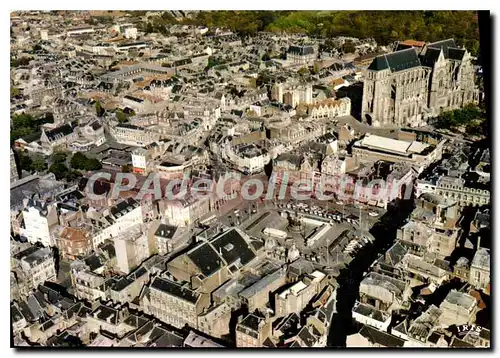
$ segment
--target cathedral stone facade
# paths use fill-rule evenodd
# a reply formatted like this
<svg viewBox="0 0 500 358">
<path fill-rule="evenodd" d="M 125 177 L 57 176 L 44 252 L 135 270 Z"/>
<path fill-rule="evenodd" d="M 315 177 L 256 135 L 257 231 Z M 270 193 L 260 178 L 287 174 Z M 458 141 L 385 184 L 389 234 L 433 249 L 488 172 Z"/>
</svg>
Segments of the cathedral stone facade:
<svg viewBox="0 0 500 358">
<path fill-rule="evenodd" d="M 362 121 L 375 126 L 421 126 L 426 124 L 428 118 L 434 117 L 445 111 L 462 107 L 467 104 L 479 102 L 479 91 L 475 84 L 475 72 L 470 53 L 465 49 L 458 48 L 453 39 L 451 39 L 425 45 L 420 49 L 416 47 L 400 44 L 394 52 L 376 57 L 366 71 L 364 78 L 362 113 Z"/>
</svg>

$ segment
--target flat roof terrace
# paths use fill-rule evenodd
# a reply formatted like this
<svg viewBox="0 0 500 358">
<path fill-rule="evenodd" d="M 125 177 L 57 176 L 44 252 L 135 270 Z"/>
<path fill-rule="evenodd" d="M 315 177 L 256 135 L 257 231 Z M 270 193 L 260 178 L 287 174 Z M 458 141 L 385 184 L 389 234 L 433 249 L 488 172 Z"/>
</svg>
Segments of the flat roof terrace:
<svg viewBox="0 0 500 358">
<path fill-rule="evenodd" d="M 412 141 L 412 142 L 394 139 L 371 134 L 367 134 L 364 138 L 356 142 L 355 146 L 382 152 L 386 152 L 400 155 L 404 156 L 408 156 L 414 153 L 419 154 L 425 151 L 430 147 L 429 145 L 421 142 L 416 141 Z"/>
</svg>

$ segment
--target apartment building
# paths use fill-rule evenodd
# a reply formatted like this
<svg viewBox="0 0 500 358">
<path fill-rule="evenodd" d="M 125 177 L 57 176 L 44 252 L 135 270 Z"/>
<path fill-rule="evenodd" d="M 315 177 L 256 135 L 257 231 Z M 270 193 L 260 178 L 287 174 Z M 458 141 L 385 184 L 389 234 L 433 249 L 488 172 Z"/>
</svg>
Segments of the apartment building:
<svg viewBox="0 0 500 358">
<path fill-rule="evenodd" d="M 52 250 L 49 248 L 41 248 L 37 246 L 33 246 L 13 256 L 13 271 L 20 270 L 23 274 L 31 288 L 36 288 L 41 284 L 47 281 L 56 279 L 56 274 L 54 258 Z"/>
<path fill-rule="evenodd" d="M 70 264 L 70 274 L 74 295 L 80 299 L 88 300 L 90 303 L 98 299 L 105 299 L 105 294 L 101 287 L 105 281 L 105 277 L 99 274 L 92 272 L 88 265 L 86 265 L 83 261 L 75 260 Z"/>
<path fill-rule="evenodd" d="M 347 97 L 336 100 L 332 99 L 327 99 L 323 101 L 312 104 L 307 106 L 307 113 L 312 119 L 329 118 L 333 118 L 350 115 L 351 111 L 351 100 Z"/>
<path fill-rule="evenodd" d="M 210 308 L 198 316 L 198 329 L 203 332 L 213 337 L 220 338 L 225 335 L 230 334 L 230 325 L 232 310 L 231 306 L 225 302 L 220 304 L 211 306 Z"/>
<path fill-rule="evenodd" d="M 127 274 L 140 265 L 140 263 L 152 255 L 155 248 L 154 236 L 149 234 L 145 224 L 140 223 L 129 227 L 113 238 L 114 242 L 117 261 L 117 268 L 123 273 Z"/>
<path fill-rule="evenodd" d="M 193 248 L 187 252 L 175 258 L 167 264 L 167 270 L 178 280 L 191 282 L 192 286 L 202 292 L 211 293 L 214 289 L 218 287 L 242 270 L 257 257 L 257 249 L 252 245 L 253 241 L 244 233 L 236 228 L 231 228 L 217 234 L 211 238 L 197 237 L 198 244 Z"/>
<path fill-rule="evenodd" d="M 28 199 L 25 208 L 22 212 L 24 224 L 20 229 L 20 235 L 28 240 L 31 244 L 40 243 L 45 247 L 54 246 L 55 243 L 52 236 L 52 232 L 59 223 L 56 205 L 43 201 Z"/>
<path fill-rule="evenodd" d="M 280 317 L 285 316 L 291 313 L 298 313 L 302 311 L 313 297 L 322 290 L 326 282 L 325 278 L 326 276 L 323 272 L 316 270 L 310 274 L 306 274 L 304 278 L 285 290 L 275 295 L 276 316 Z"/>
<path fill-rule="evenodd" d="M 490 269 L 490 250 L 485 248 L 479 247 L 476 252 L 473 258 L 470 269 L 470 275 L 469 280 L 470 284 L 477 288 L 477 289 L 486 290 L 490 284 L 491 281 L 490 276 L 491 267 Z"/>
<path fill-rule="evenodd" d="M 297 107 L 299 104 L 310 105 L 313 103 L 313 94 L 312 85 L 308 84 L 299 85 L 293 84 L 288 85 L 284 83 L 278 83 L 273 86 L 271 93 L 271 99 L 278 102 L 291 106 L 293 108 Z"/>
<path fill-rule="evenodd" d="M 371 272 L 361 281 L 359 290 L 360 294 L 360 302 L 371 305 L 372 306 L 379 310 L 390 313 L 394 310 L 394 312 L 405 306 L 411 294 L 411 290 L 409 282 L 404 280 L 375 272 Z"/>
<path fill-rule="evenodd" d="M 180 227 L 184 227 L 192 225 L 203 216 L 210 212 L 210 199 L 208 196 L 196 197 L 186 194 L 185 198 L 166 202 L 164 217 L 168 224 Z"/>
<path fill-rule="evenodd" d="M 260 315 L 260 314 L 256 312 L 254 313 L 250 313 L 242 319 L 240 316 L 236 329 L 236 345 L 238 348 L 242 347 L 251 348 L 262 347 L 265 340 L 271 335 L 272 325 L 270 321 Z"/>
<path fill-rule="evenodd" d="M 469 205 L 476 206 L 486 205 L 490 203 L 491 194 L 489 190 L 478 189 L 466 186 L 464 179 L 444 176 L 438 179 L 435 191 L 436 194 L 457 201 L 460 205 L 465 206 Z"/>
<path fill-rule="evenodd" d="M 60 252 L 65 259 L 74 259 L 79 256 L 85 256 L 89 254 L 93 247 L 92 244 L 91 230 L 92 230 L 90 226 L 82 225 L 79 227 L 65 227 L 59 235 L 57 239 L 58 245 Z"/>
<path fill-rule="evenodd" d="M 100 213 L 88 213 L 88 215 L 97 232 L 92 238 L 94 249 L 104 242 L 105 239 L 114 238 L 127 230 L 131 227 L 143 222 L 142 207 L 134 198 L 129 198 L 118 203 L 112 207 Z"/>
<path fill-rule="evenodd" d="M 178 328 L 183 328 L 186 324 L 196 329 L 198 328 L 198 317 L 210 304 L 210 298 L 208 294 L 201 294 L 192 289 L 187 283 L 175 282 L 167 278 L 155 277 L 149 287 L 149 297 L 143 296 L 141 304 L 145 312 L 154 316 L 164 322 Z"/>
<path fill-rule="evenodd" d="M 160 139 L 160 135 L 143 127 L 136 126 L 131 124 L 121 123 L 110 129 L 112 135 L 118 143 L 123 144 L 142 147 Z"/>
<path fill-rule="evenodd" d="M 448 327 L 452 325 L 463 325 L 475 322 L 477 307 L 477 302 L 474 297 L 464 292 L 460 292 L 456 290 L 451 290 L 447 295 L 439 307 L 442 312 L 439 318 L 440 324 L 444 327 Z"/>
</svg>

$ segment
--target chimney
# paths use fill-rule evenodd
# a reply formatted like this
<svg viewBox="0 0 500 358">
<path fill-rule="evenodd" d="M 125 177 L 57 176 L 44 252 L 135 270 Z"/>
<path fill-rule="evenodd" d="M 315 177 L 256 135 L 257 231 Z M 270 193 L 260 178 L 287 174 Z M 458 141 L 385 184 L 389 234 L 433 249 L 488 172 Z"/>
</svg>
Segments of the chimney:
<svg viewBox="0 0 500 358">
<path fill-rule="evenodd" d="M 480 246 L 481 242 L 481 237 L 479 236 L 478 235 L 477 246 L 476 250 L 480 250 L 478 249 L 482 246 Z"/>
</svg>

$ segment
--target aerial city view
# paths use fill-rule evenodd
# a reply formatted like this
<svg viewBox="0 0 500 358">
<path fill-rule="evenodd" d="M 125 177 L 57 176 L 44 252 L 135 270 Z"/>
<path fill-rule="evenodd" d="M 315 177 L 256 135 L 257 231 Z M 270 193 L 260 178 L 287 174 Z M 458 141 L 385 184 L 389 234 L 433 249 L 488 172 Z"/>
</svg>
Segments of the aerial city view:
<svg viewBox="0 0 500 358">
<path fill-rule="evenodd" d="M 489 102 L 485 60 L 482 21 L 489 21 L 489 13 L 470 11 L 15 11 L 10 14 L 10 273 L 11 347 L 273 348 L 316 347 L 347 348 L 490 348 L 491 315 L 490 278 L 491 236 Z"/>
</svg>

